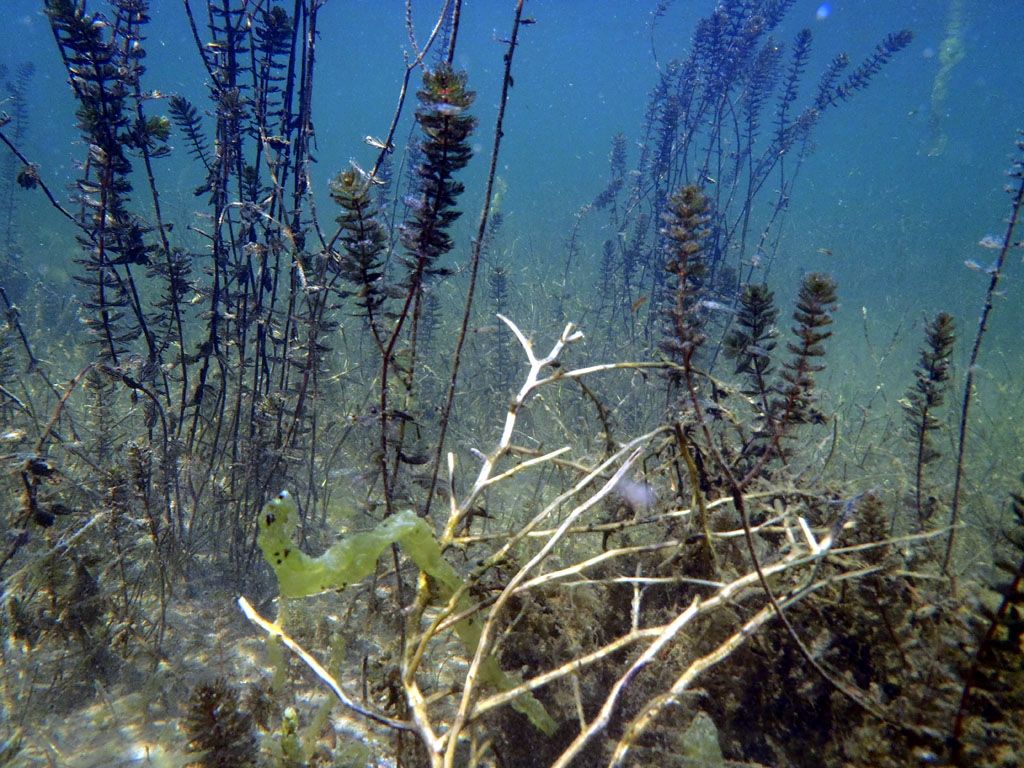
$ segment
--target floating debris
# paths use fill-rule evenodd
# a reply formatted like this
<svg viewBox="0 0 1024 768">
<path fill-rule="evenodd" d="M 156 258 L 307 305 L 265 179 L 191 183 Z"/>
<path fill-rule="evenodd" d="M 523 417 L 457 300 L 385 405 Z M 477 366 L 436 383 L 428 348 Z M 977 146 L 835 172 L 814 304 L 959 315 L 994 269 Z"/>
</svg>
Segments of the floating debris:
<svg viewBox="0 0 1024 768">
<path fill-rule="evenodd" d="M 366 144 L 377 149 L 383 150 L 390 153 L 394 151 L 394 145 L 390 143 L 386 144 L 386 143 L 370 135 L 366 135 L 363 140 Z"/>
<path fill-rule="evenodd" d="M 983 266 L 974 260 L 970 259 L 966 259 L 963 263 L 969 269 L 987 274 L 992 274 L 996 272 L 999 267 L 995 264 L 988 267 Z"/>
<path fill-rule="evenodd" d="M 657 503 L 657 495 L 647 482 L 637 482 L 623 477 L 614 485 L 614 491 L 624 503 L 628 505 L 634 513 L 648 511 Z"/>
<path fill-rule="evenodd" d="M 737 310 L 723 303 L 712 300 L 702 300 L 698 306 L 708 310 L 731 314 L 735 314 Z"/>
</svg>

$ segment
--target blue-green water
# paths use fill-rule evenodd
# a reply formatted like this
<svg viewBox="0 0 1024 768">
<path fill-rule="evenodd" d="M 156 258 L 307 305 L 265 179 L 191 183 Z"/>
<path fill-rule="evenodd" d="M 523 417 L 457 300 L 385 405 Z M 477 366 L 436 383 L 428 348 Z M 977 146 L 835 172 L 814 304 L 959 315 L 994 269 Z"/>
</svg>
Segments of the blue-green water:
<svg viewBox="0 0 1024 768">
<path fill-rule="evenodd" d="M 816 149 L 802 172 L 787 222 L 784 266 L 834 271 L 844 288 L 845 303 L 881 311 L 894 305 L 923 312 L 939 301 L 959 300 L 958 313 L 972 308 L 982 278 L 965 273 L 961 262 L 988 256 L 974 247 L 984 234 L 999 230 L 1005 211 L 1002 172 L 1024 109 L 1019 41 L 1024 11 L 1017 3 L 962 2 L 960 32 L 955 36 L 963 57 L 950 71 L 941 115 L 933 116 L 932 101 L 952 9 L 949 2 L 837 3 L 826 21 L 816 19 L 817 2 L 797 2 L 776 36 L 782 42 L 805 25 L 815 33 L 807 87 L 835 52 L 848 51 L 856 62 L 886 33 L 907 26 L 916 34 L 912 45 L 846 108 L 826 116 L 815 130 Z M 646 101 L 657 75 L 652 57 L 651 8 L 643 3 L 533 1 L 525 9 L 539 24 L 525 29 L 517 57 L 499 172 L 508 184 L 507 213 L 526 241 L 517 256 L 547 265 L 556 260 L 574 213 L 604 186 L 611 135 L 626 133 L 633 163 Z M 409 45 L 402 3 L 329 2 L 322 8 L 315 98 L 318 164 L 312 175 L 321 185 L 351 158 L 372 165 L 373 150 L 362 142 L 363 136 L 384 134 L 395 107 Z M 12 69 L 25 60 L 35 64 L 29 132 L 23 149 L 58 190 L 74 176 L 74 105 L 45 17 L 37 4 L 14 0 L 6 4 L 1 63 Z M 466 5 L 455 65 L 466 69 L 479 95 L 474 112 L 481 119 L 474 144 L 489 151 L 504 48 L 496 39 L 508 33 L 511 5 L 487 0 Z M 147 85 L 204 103 L 205 80 L 180 3 L 154 4 L 147 46 Z M 708 2 L 676 2 L 656 29 L 652 39 L 663 62 L 684 55 L 695 20 L 708 11 Z M 464 177 L 471 196 L 487 165 L 481 154 Z M 190 198 L 172 199 L 195 181 L 182 165 L 182 189 L 164 191 L 184 213 Z M 936 119 L 948 141 L 939 156 L 928 154 L 935 141 L 929 123 Z M 425 37 L 431 12 L 425 4 L 415 4 L 418 36 Z M 408 137 L 408 118 L 398 132 L 400 141 Z M 822 258 L 817 248 L 830 249 L 834 255 Z M 32 243 L 31 223 L 22 236 Z M 43 263 L 60 256 L 43 253 Z"/>
<path fill-rule="evenodd" d="M 858 62 L 884 34 L 908 26 L 916 38 L 851 104 L 824 117 L 814 131 L 815 150 L 803 167 L 784 228 L 780 283 L 802 270 L 828 269 L 841 281 L 845 311 L 855 320 L 861 308 L 886 321 L 905 311 L 915 318 L 941 304 L 966 319 L 974 314 L 985 278 L 964 269 L 963 260 L 983 262 L 990 254 L 976 246 L 985 234 L 999 231 L 1006 212 L 1002 173 L 1024 110 L 1020 40 L 1024 11 L 1018 4 L 923 2 L 898 3 L 836 2 L 827 20 L 816 19 L 817 2 L 797 2 L 775 36 L 783 43 L 802 27 L 810 27 L 815 38 L 804 86 L 809 89 L 829 58 L 843 50 Z M 676 2 L 651 34 L 652 8 L 643 3 L 533 1 L 525 9 L 539 23 L 524 30 L 517 58 L 498 173 L 508 185 L 505 207 L 517 262 L 544 281 L 555 280 L 573 215 L 605 186 L 611 136 L 621 131 L 627 136 L 630 168 L 635 161 L 644 108 L 657 76 L 651 43 L 663 63 L 685 54 L 696 19 L 708 11 L 708 2 Z M 362 138 L 385 133 L 396 104 L 409 43 L 401 2 L 329 2 L 321 10 L 315 97 L 317 148 L 313 178 L 325 200 L 325 181 L 353 159 L 367 166 L 375 157 Z M 1 61 L 11 71 L 24 60 L 35 64 L 25 151 L 56 190 L 69 183 L 79 160 L 71 94 L 44 15 L 37 4 L 14 0 L 6 5 Z M 467 210 L 477 210 L 500 85 L 504 36 L 510 24 L 510 4 L 487 0 L 466 5 L 455 64 L 466 69 L 478 96 L 474 112 L 481 120 L 473 143 L 481 152 L 465 174 Z M 182 93 L 201 106 L 206 96 L 205 77 L 180 3 L 154 4 L 149 32 L 146 85 L 167 93 Z M 46 230 L 63 226 L 48 210 L 22 194 L 17 201 L 25 219 L 20 236 L 36 269 L 65 263 Z M 164 198 L 177 218 L 188 216 L 196 174 L 180 155 L 161 162 L 178 185 L 165 185 Z M 944 76 L 943 97 L 937 101 L 943 44 L 956 45 L 962 57 Z M 418 38 L 426 37 L 432 12 L 425 4 L 414 4 Z M 994 317 L 996 331 L 1014 334 L 1010 307 Z M 586 249 L 594 262 L 605 233 L 595 231 Z M 409 107 L 396 135 L 401 143 L 409 136 Z M 936 127 L 947 140 L 935 155 Z M 1012 269 L 1006 304 L 1013 301 Z"/>
</svg>

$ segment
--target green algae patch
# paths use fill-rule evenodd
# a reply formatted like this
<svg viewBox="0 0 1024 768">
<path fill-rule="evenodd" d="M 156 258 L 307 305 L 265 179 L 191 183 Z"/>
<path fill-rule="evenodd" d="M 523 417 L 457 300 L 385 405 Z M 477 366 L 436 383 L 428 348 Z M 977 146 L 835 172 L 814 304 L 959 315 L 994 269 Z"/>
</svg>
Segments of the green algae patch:
<svg viewBox="0 0 1024 768">
<path fill-rule="evenodd" d="M 300 550 L 293 542 L 293 534 L 298 518 L 298 507 L 291 495 L 285 491 L 266 503 L 261 513 L 259 524 L 260 530 L 257 541 L 265 557 L 275 571 L 282 597 L 299 598 L 342 587 L 361 580 L 373 573 L 378 558 L 392 543 L 400 543 L 406 552 L 422 570 L 452 591 L 462 584 L 454 570 L 441 556 L 439 548 L 427 523 L 409 510 L 393 515 L 371 531 L 355 534 L 339 542 L 318 557 L 311 557 Z"/>
<path fill-rule="evenodd" d="M 293 535 L 298 518 L 298 506 L 289 492 L 283 491 L 264 505 L 259 520 L 258 544 L 277 577 L 281 597 L 299 598 L 342 587 L 361 580 L 372 574 L 378 559 L 388 547 L 397 543 L 419 568 L 436 582 L 441 599 L 447 599 L 463 585 L 462 579 L 445 559 L 429 525 L 411 510 L 402 511 L 386 519 L 371 531 L 355 534 L 335 544 L 318 557 L 310 557 L 294 544 Z M 528 717 L 537 728 L 550 736 L 558 726 L 544 708 L 530 693 L 516 697 L 513 707 Z M 502 671 L 494 658 L 488 655 L 480 666 L 480 678 L 499 691 L 509 690 L 516 684 Z M 469 655 L 475 654 L 483 628 L 475 617 L 456 622 L 455 630 Z M 460 612 L 471 608 L 468 600 L 460 599 L 456 607 Z"/>
</svg>

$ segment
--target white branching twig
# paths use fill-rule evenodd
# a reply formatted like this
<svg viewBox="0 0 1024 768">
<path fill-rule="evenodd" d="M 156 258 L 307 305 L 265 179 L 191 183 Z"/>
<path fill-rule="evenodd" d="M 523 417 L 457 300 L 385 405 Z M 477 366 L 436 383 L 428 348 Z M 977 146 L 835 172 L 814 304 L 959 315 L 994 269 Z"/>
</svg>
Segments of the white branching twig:
<svg viewBox="0 0 1024 768">
<path fill-rule="evenodd" d="M 261 617 L 244 597 L 238 597 L 238 604 L 245 616 L 271 636 L 276 637 L 297 655 L 327 686 L 344 705 L 354 712 L 373 721 L 394 729 L 411 731 L 416 729 L 412 723 L 388 717 L 366 709 L 346 695 L 340 685 L 325 668 L 277 625 L 270 622 Z"/>
</svg>

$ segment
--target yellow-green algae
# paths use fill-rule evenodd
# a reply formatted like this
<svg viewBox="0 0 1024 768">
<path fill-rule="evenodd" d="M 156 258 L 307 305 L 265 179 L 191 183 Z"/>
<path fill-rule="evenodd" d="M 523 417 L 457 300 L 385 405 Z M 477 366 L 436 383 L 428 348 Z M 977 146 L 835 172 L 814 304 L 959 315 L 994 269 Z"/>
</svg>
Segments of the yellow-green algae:
<svg viewBox="0 0 1024 768">
<path fill-rule="evenodd" d="M 386 519 L 370 531 L 352 535 L 334 545 L 318 557 L 312 557 L 301 551 L 292 540 L 298 517 L 298 506 L 289 492 L 283 491 L 264 505 L 260 515 L 258 543 L 265 557 L 276 573 L 281 597 L 300 598 L 357 582 L 373 573 L 378 558 L 391 545 L 397 543 L 419 568 L 436 581 L 441 599 L 447 599 L 464 584 L 451 565 L 443 559 L 440 548 L 429 525 L 411 510 L 402 511 Z M 558 726 L 538 700 L 528 693 L 513 701 L 514 708 L 526 715 L 537 728 L 550 736 Z M 493 657 L 487 656 L 480 667 L 480 679 L 502 692 L 516 685 L 500 668 Z M 481 623 L 474 617 L 457 622 L 454 629 L 470 655 L 475 653 L 481 634 Z M 462 612 L 470 607 L 468 599 L 458 600 L 457 609 Z"/>
</svg>

